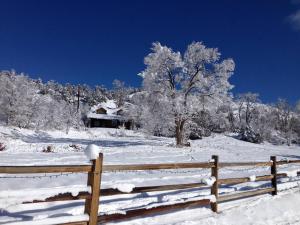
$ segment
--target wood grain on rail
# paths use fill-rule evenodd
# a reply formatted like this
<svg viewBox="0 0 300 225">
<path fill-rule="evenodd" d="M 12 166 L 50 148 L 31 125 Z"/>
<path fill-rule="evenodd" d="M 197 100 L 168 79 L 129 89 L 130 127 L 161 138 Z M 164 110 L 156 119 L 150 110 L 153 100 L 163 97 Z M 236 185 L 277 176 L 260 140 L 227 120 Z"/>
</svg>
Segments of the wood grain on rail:
<svg viewBox="0 0 300 225">
<path fill-rule="evenodd" d="M 276 189 L 273 188 L 264 188 L 266 189 L 262 189 L 251 191 L 243 192 L 234 194 L 224 195 L 219 196 L 218 202 L 223 202 L 235 200 L 248 197 L 251 197 L 264 194 L 271 193 Z"/>
<path fill-rule="evenodd" d="M 223 168 L 226 167 L 236 167 L 251 166 L 256 167 L 271 166 L 272 164 L 272 162 L 225 162 L 223 163 L 219 163 L 219 166 Z"/>
<path fill-rule="evenodd" d="M 168 185 L 156 186 L 136 187 L 129 193 L 125 192 L 122 192 L 116 189 L 109 188 L 105 189 L 101 189 L 101 195 L 104 196 L 109 196 L 123 194 L 133 194 L 149 192 L 169 191 L 174 190 L 188 189 L 195 188 L 204 187 L 208 187 L 207 184 L 201 183 L 191 183 L 187 184 L 182 184 Z"/>
<path fill-rule="evenodd" d="M 252 180 L 248 177 L 244 177 L 240 178 L 233 178 L 219 179 L 218 182 L 220 184 L 237 184 L 242 183 L 249 182 Z M 267 181 L 273 179 L 273 175 L 265 175 L 263 176 L 257 176 L 255 179 L 255 181 Z"/>
<path fill-rule="evenodd" d="M 43 200 L 36 200 L 23 202 L 22 204 L 40 203 L 45 202 L 63 201 L 78 200 L 87 199 L 91 198 L 91 194 L 87 192 L 78 192 L 80 193 L 76 196 L 73 196 L 72 193 L 63 193 L 53 196 L 47 198 Z"/>
<path fill-rule="evenodd" d="M 80 222 L 72 222 L 60 224 L 57 225 L 88 225 L 88 222 L 87 221 L 84 221 Z"/>
<path fill-rule="evenodd" d="M 207 162 L 203 162 L 205 163 L 180 163 L 160 164 L 139 164 L 119 165 L 103 165 L 103 171 L 119 171 L 138 170 L 156 170 L 171 169 L 175 169 L 200 168 L 211 168 L 213 167 L 213 163 Z"/>
<path fill-rule="evenodd" d="M 72 172 L 76 173 L 77 172 L 89 172 L 93 169 L 91 165 L 68 165 L 64 166 L 60 165 L 58 166 L 52 165 L 54 166 L 0 166 L 0 173 L 13 174 L 19 174 L 38 173 L 57 173 Z"/>
</svg>

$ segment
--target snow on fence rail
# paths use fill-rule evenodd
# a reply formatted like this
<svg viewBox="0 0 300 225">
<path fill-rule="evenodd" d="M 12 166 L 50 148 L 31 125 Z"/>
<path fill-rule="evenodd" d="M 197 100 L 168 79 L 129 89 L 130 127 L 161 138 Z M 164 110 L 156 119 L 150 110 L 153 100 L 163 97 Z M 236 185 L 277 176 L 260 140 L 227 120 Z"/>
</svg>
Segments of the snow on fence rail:
<svg viewBox="0 0 300 225">
<path fill-rule="evenodd" d="M 88 180 L 87 185 L 91 187 L 91 193 L 87 192 L 79 192 L 77 196 L 74 196 L 70 193 L 65 193 L 50 197 L 43 200 L 35 200 L 31 202 L 23 202 L 24 204 L 42 202 L 61 201 L 85 199 L 85 213 L 89 215 L 89 220 L 69 223 L 65 223 L 65 225 L 73 225 L 80 224 L 93 225 L 113 221 L 132 218 L 138 216 L 142 216 L 163 211 L 210 205 L 213 212 L 218 212 L 218 203 L 270 193 L 273 195 L 277 195 L 277 179 L 290 176 L 288 173 L 277 173 L 277 166 L 295 163 L 300 163 L 300 160 L 277 161 L 275 156 L 271 156 L 270 161 L 266 162 L 232 162 L 220 163 L 218 156 L 212 156 L 213 162 L 199 163 L 184 163 L 162 164 L 110 165 L 102 165 L 103 159 L 102 153 L 100 153 L 98 158 L 92 161 L 92 165 L 60 166 L 7 166 L 9 167 L 0 166 L 0 173 L 19 174 L 32 173 L 88 172 Z M 138 170 L 154 170 L 177 169 L 185 169 L 188 168 L 202 168 L 211 169 L 211 182 L 204 182 L 184 184 L 139 187 L 135 187 L 128 193 L 114 188 L 100 189 L 101 183 L 101 176 L 102 172 L 112 172 Z M 98 216 L 99 202 L 100 196 L 108 196 L 126 194 L 175 190 L 197 188 L 201 187 L 210 187 L 211 191 L 211 195 L 216 196 L 213 200 L 210 195 L 193 201 L 189 200 L 180 203 L 160 205 L 150 208 L 142 208 L 126 211 L 126 214 L 114 214 Z M 218 175 L 220 169 L 227 167 L 243 167 L 248 166 L 261 167 L 270 166 L 270 174 L 261 176 L 233 178 L 220 179 Z M 223 185 L 244 183 L 252 181 L 271 181 L 271 187 L 267 188 L 253 190 L 232 194 L 223 194 L 219 196 L 219 186 Z M 300 175 L 299 171 L 295 174 Z"/>
</svg>

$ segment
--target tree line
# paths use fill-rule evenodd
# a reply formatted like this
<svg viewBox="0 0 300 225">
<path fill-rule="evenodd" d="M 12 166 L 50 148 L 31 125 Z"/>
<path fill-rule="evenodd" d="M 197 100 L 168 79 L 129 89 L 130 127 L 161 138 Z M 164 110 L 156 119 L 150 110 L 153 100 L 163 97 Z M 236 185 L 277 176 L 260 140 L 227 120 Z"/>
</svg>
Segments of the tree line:
<svg viewBox="0 0 300 225">
<path fill-rule="evenodd" d="M 235 66 L 233 59 L 222 59 L 221 54 L 217 48 L 208 48 L 201 42 L 192 42 L 187 48 L 185 52 L 181 53 L 159 43 L 154 43 L 150 53 L 144 58 L 145 68 L 139 75 L 143 78 L 142 88 L 134 88 L 126 86 L 124 82 L 117 80 L 113 81 L 113 88 L 108 89 L 103 86 L 92 87 L 85 85 L 60 84 L 54 81 L 43 82 L 39 79 L 33 79 L 23 74 L 18 74 L 14 71 L 0 71 L 0 121 L 11 126 L 40 130 L 58 129 L 68 131 L 71 127 L 79 129 L 85 127 L 87 120 L 86 115 L 90 107 L 112 98 L 119 107 L 124 107 L 124 116 L 133 121 L 136 129 L 157 136 L 175 137 L 177 146 L 189 145 L 189 139 L 200 139 L 215 133 L 234 133 L 238 139 L 255 143 L 266 141 L 279 144 L 285 144 L 300 143 L 300 101 L 294 107 L 285 100 L 280 98 L 275 104 L 262 104 L 257 93 L 242 93 L 234 96 L 231 92 L 233 86 L 229 81 L 234 72 Z"/>
<path fill-rule="evenodd" d="M 230 92 L 233 87 L 229 81 L 234 72 L 235 64 L 233 59 L 221 59 L 221 54 L 217 48 L 209 48 L 200 42 L 194 42 L 189 45 L 184 53 L 176 52 L 173 49 L 154 42 L 150 53 L 145 58 L 145 70 L 139 74 L 143 79 L 143 91 L 134 95 L 131 107 L 128 114 L 145 130 L 153 135 L 175 137 L 177 146 L 189 145 L 188 140 L 208 136 L 213 132 L 217 133 L 232 132 L 236 133 L 239 139 L 259 144 L 265 140 L 275 143 L 300 143 L 300 100 L 295 108 L 283 99 L 279 99 L 277 103 L 268 105 L 262 104 L 257 93 L 246 93 L 235 96 Z"/>
<path fill-rule="evenodd" d="M 71 127 L 78 129 L 84 128 L 87 121 L 86 115 L 91 106 L 95 105 L 108 99 L 116 99 L 121 105 L 125 98 L 119 94 L 135 91 L 131 88 L 123 89 L 123 82 L 115 80 L 113 89 L 109 90 L 103 86 L 99 86 L 91 87 L 87 85 L 83 85 L 61 84 L 54 81 L 50 81 L 43 83 L 41 79 L 33 79 L 23 74 L 19 74 L 13 71 L 0 71 L 0 122 L 10 126 L 39 130 L 66 130 L 67 133 Z"/>
</svg>

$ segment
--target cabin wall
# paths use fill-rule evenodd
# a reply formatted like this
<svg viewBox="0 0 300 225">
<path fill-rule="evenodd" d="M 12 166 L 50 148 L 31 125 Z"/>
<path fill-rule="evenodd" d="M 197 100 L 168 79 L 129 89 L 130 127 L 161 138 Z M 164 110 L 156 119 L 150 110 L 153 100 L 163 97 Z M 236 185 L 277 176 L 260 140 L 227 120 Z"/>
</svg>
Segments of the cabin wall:
<svg viewBox="0 0 300 225">
<path fill-rule="evenodd" d="M 118 128 L 124 124 L 125 128 L 129 130 L 130 129 L 132 128 L 132 124 L 131 121 L 122 122 L 118 120 L 110 120 L 98 119 L 90 118 L 89 125 L 89 127 L 96 127 L 113 128 Z"/>
</svg>

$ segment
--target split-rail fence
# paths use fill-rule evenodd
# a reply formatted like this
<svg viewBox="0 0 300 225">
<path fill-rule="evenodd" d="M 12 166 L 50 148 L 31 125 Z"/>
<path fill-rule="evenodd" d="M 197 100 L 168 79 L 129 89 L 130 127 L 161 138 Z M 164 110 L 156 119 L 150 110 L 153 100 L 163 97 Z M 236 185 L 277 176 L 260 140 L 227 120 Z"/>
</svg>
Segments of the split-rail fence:
<svg viewBox="0 0 300 225">
<path fill-rule="evenodd" d="M 66 193 L 40 200 L 35 200 L 31 202 L 24 202 L 24 204 L 32 203 L 60 201 L 81 200 L 85 199 L 85 213 L 89 215 L 89 220 L 69 223 L 63 225 L 90 225 L 103 224 L 107 222 L 128 219 L 135 217 L 140 217 L 156 213 L 161 213 L 165 211 L 204 206 L 210 206 L 213 212 L 218 212 L 218 204 L 224 202 L 268 193 L 273 195 L 277 195 L 277 179 L 287 177 L 289 174 L 281 173 L 277 173 L 277 167 L 281 165 L 295 163 L 300 163 L 300 160 L 277 161 L 275 156 L 270 156 L 270 161 L 264 162 L 220 162 L 217 155 L 212 156 L 211 162 L 160 164 L 111 165 L 103 165 L 103 156 L 100 152 L 99 158 L 91 161 L 91 165 L 47 166 L 0 166 L 0 173 L 12 174 L 59 173 L 67 173 L 65 172 L 80 173 L 84 172 L 88 173 L 87 185 L 91 187 L 91 192 L 81 192 L 75 197 L 70 193 Z M 98 211 L 101 206 L 98 199 L 102 196 L 107 196 L 127 194 L 113 188 L 101 189 L 101 176 L 102 172 L 130 171 L 135 170 L 173 170 L 186 169 L 189 168 L 197 169 L 202 168 L 211 170 L 211 177 L 215 178 L 214 184 L 210 187 L 211 191 L 211 195 L 215 195 L 216 201 L 211 201 L 209 198 L 200 200 L 188 201 L 171 205 L 164 205 L 151 208 L 141 208 L 128 211 L 124 214 L 98 215 Z M 222 185 L 232 185 L 251 181 L 250 177 L 233 178 L 219 179 L 219 170 L 226 167 L 250 167 L 270 167 L 270 174 L 256 177 L 255 181 L 270 181 L 270 187 L 266 188 L 258 189 L 232 194 L 225 194 L 219 195 L 219 187 Z M 129 194 L 151 192 L 188 189 L 194 188 L 207 187 L 207 184 L 198 181 L 198 183 L 176 184 L 172 185 L 154 186 L 135 187 Z M 300 175 L 300 171 L 296 174 Z"/>
</svg>

